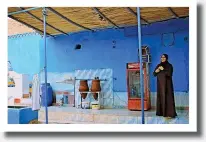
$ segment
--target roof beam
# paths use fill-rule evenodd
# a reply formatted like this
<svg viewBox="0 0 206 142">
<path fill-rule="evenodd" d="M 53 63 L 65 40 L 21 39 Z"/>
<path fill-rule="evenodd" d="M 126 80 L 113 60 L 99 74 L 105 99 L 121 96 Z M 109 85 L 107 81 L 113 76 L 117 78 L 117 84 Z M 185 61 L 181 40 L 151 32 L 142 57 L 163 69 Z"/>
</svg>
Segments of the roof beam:
<svg viewBox="0 0 206 142">
<path fill-rule="evenodd" d="M 137 17 L 137 13 L 130 8 L 128 6 L 126 9 L 132 14 L 136 17 Z M 140 15 L 140 18 L 144 23 L 149 24 L 150 24 L 147 20 L 143 19 Z"/>
<path fill-rule="evenodd" d="M 33 10 L 40 9 L 42 7 L 32 7 L 34 8 L 30 8 L 18 11 L 8 13 L 8 17 L 9 16 L 16 14 L 19 14 L 25 12 L 27 12 Z"/>
<path fill-rule="evenodd" d="M 168 11 L 176 18 L 178 19 L 179 17 L 172 9 L 171 7 L 168 7 Z"/>
<path fill-rule="evenodd" d="M 92 9 L 106 20 L 111 24 L 117 28 L 119 28 L 119 26 L 118 26 L 114 23 L 102 13 L 95 7 L 92 8 Z"/>
<path fill-rule="evenodd" d="M 47 7 L 48 11 L 49 10 L 61 18 L 74 25 L 87 30 L 94 31 L 92 29 L 85 27 L 75 22 L 64 16 L 52 8 L 51 7 Z"/>
<path fill-rule="evenodd" d="M 35 19 L 41 22 L 42 24 L 43 22 L 43 20 L 42 20 L 36 16 L 31 13 L 27 11 L 24 12 L 29 15 Z M 68 36 L 68 34 L 63 31 L 58 29 L 46 22 L 46 26 L 47 25 L 52 28 L 59 32 Z M 24 10 L 24 8 L 20 7 L 18 7 L 19 9 Z"/>
<path fill-rule="evenodd" d="M 28 26 L 28 27 L 33 29 L 41 33 L 43 33 L 43 31 L 37 28 L 33 27 L 33 26 L 22 21 L 10 15 L 11 16 L 7 16 L 10 18 L 17 21 L 22 24 Z M 54 36 L 48 33 L 46 34 L 53 37 L 54 37 Z"/>
</svg>

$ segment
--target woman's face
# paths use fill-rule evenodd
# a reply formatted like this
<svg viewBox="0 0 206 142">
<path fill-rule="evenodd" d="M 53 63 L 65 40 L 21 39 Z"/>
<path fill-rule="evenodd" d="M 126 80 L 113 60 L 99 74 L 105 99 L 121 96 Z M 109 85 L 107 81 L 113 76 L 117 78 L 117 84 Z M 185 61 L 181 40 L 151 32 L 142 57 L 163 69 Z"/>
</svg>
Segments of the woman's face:
<svg viewBox="0 0 206 142">
<path fill-rule="evenodd" d="M 161 57 L 161 62 L 165 62 L 166 60 L 166 58 L 163 54 Z"/>
</svg>

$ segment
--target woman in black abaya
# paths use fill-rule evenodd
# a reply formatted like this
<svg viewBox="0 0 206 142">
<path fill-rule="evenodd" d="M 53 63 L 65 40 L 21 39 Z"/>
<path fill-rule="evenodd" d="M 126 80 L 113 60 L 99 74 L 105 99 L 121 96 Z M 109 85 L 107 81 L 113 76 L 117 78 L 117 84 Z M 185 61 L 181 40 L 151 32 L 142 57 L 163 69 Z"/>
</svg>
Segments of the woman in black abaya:
<svg viewBox="0 0 206 142">
<path fill-rule="evenodd" d="M 156 115 L 159 116 L 167 117 L 171 118 L 175 118 L 177 115 L 175 108 L 174 92 L 173 85 L 172 77 L 173 73 L 173 66 L 168 61 L 168 56 L 167 54 L 163 54 L 161 57 L 161 63 L 157 65 L 153 73 L 157 78 L 157 98 Z"/>
</svg>

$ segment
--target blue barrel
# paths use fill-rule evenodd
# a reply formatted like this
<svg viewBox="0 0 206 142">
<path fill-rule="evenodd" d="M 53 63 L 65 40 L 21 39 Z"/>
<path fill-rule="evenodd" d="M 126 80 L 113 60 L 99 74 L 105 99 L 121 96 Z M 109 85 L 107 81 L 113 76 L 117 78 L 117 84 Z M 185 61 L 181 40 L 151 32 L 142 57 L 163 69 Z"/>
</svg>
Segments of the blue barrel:
<svg viewBox="0 0 206 142">
<path fill-rule="evenodd" d="M 51 88 L 50 83 L 47 83 L 47 106 L 51 106 L 53 101 L 53 95 L 52 86 Z M 44 82 L 42 85 L 41 83 L 41 93 L 42 91 L 41 96 L 41 104 L 42 106 L 46 106 L 45 99 L 46 92 L 45 91 L 45 86 L 46 86 Z"/>
</svg>

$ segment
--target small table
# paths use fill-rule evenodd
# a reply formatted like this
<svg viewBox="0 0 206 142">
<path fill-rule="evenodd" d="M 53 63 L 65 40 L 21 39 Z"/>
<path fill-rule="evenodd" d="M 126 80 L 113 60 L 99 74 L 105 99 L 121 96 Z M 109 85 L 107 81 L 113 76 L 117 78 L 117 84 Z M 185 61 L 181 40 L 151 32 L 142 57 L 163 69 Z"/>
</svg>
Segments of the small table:
<svg viewBox="0 0 206 142">
<path fill-rule="evenodd" d="M 95 92 L 89 91 L 85 91 L 83 92 L 79 92 L 81 95 L 81 93 L 85 93 L 89 94 L 96 93 L 98 94 L 98 102 L 100 106 L 101 109 L 100 96 L 100 92 Z M 81 107 L 83 110 L 82 105 L 82 95 L 81 98 Z M 102 100 L 103 100 L 103 99 L 102 98 Z M 102 101 L 102 103 L 103 103 L 103 102 Z"/>
</svg>

